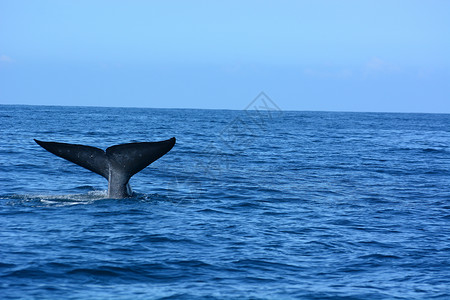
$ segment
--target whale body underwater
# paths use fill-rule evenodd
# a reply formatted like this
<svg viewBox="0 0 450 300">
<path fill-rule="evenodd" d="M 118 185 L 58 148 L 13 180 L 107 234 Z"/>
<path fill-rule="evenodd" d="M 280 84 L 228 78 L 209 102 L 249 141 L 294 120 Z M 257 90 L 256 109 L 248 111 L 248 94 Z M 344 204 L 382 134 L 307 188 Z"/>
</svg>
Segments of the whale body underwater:
<svg viewBox="0 0 450 300">
<path fill-rule="evenodd" d="M 108 147 L 105 151 L 98 148 L 84 145 L 53 142 L 46 142 L 34 139 L 35 142 L 46 150 L 58 156 L 76 164 L 100 175 L 108 180 L 108 198 L 120 199 L 132 196 L 132 191 L 129 182 L 131 177 L 164 155 L 172 149 L 176 141 L 175 137 L 168 140 L 156 142 L 144 142 L 121 144 Z"/>
</svg>

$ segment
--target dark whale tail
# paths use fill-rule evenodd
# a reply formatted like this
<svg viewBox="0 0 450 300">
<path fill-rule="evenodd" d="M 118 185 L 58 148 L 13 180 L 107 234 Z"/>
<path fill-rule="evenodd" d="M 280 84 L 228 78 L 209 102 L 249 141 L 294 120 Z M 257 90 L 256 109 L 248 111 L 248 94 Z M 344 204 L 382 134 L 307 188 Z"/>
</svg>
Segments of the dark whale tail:
<svg viewBox="0 0 450 300">
<path fill-rule="evenodd" d="M 175 144 L 176 140 L 174 137 L 168 140 L 157 142 L 148 142 L 121 144 L 109 147 L 104 151 L 98 148 L 83 145 L 40 141 L 35 139 L 35 142 L 48 151 L 54 154 L 100 175 L 108 180 L 108 197 L 113 198 L 122 198 L 130 196 L 131 192 L 128 182 L 131 177 L 170 151 Z"/>
</svg>

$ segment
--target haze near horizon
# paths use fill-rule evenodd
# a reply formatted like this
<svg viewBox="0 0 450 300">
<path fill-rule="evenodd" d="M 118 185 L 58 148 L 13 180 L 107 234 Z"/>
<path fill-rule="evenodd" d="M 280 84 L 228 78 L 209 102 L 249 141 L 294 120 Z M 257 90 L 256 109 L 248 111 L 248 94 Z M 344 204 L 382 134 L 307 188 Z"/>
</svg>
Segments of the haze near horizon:
<svg viewBox="0 0 450 300">
<path fill-rule="evenodd" d="M 283 110 L 297 110 L 450 113 L 450 2 L 446 1 L 301 1 L 173 1 L 167 2 L 139 1 L 10 1 L 0 0 L 0 104 L 14 104 L 180 108 L 244 109 L 262 90 Z"/>
</svg>

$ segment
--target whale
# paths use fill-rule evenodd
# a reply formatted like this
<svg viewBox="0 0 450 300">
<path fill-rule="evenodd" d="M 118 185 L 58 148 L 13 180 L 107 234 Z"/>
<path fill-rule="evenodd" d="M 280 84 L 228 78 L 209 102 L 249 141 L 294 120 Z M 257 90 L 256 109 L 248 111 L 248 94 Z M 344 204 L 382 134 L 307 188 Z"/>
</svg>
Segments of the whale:
<svg viewBox="0 0 450 300">
<path fill-rule="evenodd" d="M 132 196 L 132 190 L 129 183 L 130 178 L 167 153 L 172 149 L 176 142 L 175 137 L 167 140 L 155 142 L 141 142 L 120 144 L 109 147 L 105 150 L 90 146 L 38 140 L 33 139 L 38 145 L 55 155 L 67 160 L 93 172 L 100 175 L 108 180 L 108 198 L 117 199 L 127 198 Z"/>
</svg>

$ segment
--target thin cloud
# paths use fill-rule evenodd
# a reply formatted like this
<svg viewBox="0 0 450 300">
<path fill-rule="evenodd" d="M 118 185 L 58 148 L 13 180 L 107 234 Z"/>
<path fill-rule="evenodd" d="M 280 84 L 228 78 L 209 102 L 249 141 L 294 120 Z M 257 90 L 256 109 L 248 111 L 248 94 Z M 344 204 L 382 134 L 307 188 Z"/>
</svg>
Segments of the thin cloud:
<svg viewBox="0 0 450 300">
<path fill-rule="evenodd" d="M 14 61 L 12 58 L 6 55 L 0 55 L 0 62 L 11 63 Z"/>
<path fill-rule="evenodd" d="M 352 75 L 352 71 L 348 69 L 344 69 L 324 68 L 307 68 L 303 70 L 304 74 L 310 77 L 326 79 L 346 79 L 351 77 Z"/>
<path fill-rule="evenodd" d="M 366 63 L 364 69 L 365 69 L 364 73 L 364 77 L 371 76 L 369 75 L 380 73 L 397 73 L 401 71 L 400 67 L 394 64 L 388 62 L 378 57 L 373 57 Z"/>
</svg>

